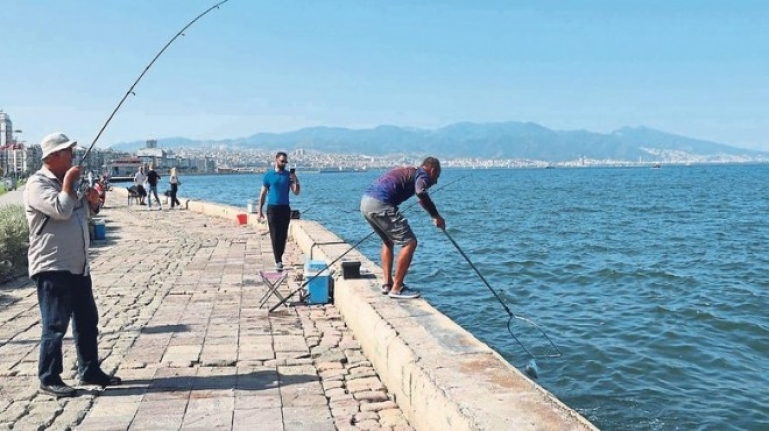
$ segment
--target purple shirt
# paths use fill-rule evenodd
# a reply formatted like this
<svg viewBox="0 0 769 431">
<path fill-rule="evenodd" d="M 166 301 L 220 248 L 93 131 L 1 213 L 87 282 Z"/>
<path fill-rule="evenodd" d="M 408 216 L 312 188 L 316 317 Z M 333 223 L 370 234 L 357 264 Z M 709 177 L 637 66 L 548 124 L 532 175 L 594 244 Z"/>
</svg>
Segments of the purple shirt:
<svg viewBox="0 0 769 431">
<path fill-rule="evenodd" d="M 399 167 L 391 170 L 381 176 L 370 185 L 364 194 L 378 200 L 394 206 L 398 206 L 403 202 L 415 195 L 426 191 L 429 187 L 433 185 L 432 180 L 426 171 L 421 167 L 417 168 L 413 167 Z"/>
</svg>

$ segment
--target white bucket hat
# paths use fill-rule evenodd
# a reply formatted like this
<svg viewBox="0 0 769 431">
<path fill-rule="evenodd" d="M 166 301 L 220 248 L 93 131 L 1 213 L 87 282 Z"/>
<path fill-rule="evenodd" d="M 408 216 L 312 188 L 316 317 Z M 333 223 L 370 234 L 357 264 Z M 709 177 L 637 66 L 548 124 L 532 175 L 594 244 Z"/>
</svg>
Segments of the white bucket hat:
<svg viewBox="0 0 769 431">
<path fill-rule="evenodd" d="M 64 149 L 73 147 L 77 145 L 77 141 L 70 140 L 64 133 L 59 132 L 50 134 L 43 138 L 41 142 L 42 152 L 42 158 L 43 160 L 48 156 L 53 153 Z"/>
</svg>

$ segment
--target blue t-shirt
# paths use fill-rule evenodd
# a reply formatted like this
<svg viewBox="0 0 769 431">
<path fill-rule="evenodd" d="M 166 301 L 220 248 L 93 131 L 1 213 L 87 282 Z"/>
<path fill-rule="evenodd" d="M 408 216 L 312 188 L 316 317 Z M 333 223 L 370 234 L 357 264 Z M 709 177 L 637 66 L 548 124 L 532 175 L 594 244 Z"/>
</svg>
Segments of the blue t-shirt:
<svg viewBox="0 0 769 431">
<path fill-rule="evenodd" d="M 413 167 L 399 167 L 391 170 L 381 176 L 370 185 L 364 194 L 393 206 L 397 206 L 411 197 L 422 192 L 427 190 L 432 184 L 432 180 L 426 171 L 421 167 L 417 168 Z"/>
<path fill-rule="evenodd" d="M 263 186 L 268 189 L 267 200 L 267 205 L 289 205 L 290 176 L 289 171 L 285 170 L 281 171 L 276 171 L 272 168 L 263 176 Z"/>
</svg>

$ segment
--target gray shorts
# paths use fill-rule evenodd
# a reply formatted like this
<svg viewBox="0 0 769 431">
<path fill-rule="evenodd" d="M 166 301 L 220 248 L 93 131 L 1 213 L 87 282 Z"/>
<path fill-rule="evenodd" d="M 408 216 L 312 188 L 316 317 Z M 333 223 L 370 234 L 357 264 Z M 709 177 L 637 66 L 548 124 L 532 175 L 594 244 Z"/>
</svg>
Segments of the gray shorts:
<svg viewBox="0 0 769 431">
<path fill-rule="evenodd" d="M 403 245 L 416 238 L 408 223 L 407 219 L 401 214 L 398 208 L 373 198 L 364 195 L 361 201 L 360 210 L 363 216 L 384 242 L 392 242 L 399 245 Z"/>
</svg>

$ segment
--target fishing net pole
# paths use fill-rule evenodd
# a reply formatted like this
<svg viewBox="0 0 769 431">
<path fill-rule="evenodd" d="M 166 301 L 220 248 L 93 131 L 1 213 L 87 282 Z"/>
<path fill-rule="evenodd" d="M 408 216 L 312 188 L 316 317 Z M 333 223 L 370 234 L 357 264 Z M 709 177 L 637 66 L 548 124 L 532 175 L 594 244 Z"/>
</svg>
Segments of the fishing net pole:
<svg viewBox="0 0 769 431">
<path fill-rule="evenodd" d="M 563 355 L 557 346 L 541 327 L 529 319 L 518 315 L 514 313 L 491 286 L 487 280 L 444 227 L 443 232 L 451 243 L 475 272 L 482 281 L 504 308 L 507 313 L 509 318 L 507 323 L 508 331 L 525 352 L 529 355 L 531 359 L 556 358 Z M 526 372 L 536 377 L 536 363 L 532 361 L 527 367 Z"/>
</svg>

